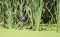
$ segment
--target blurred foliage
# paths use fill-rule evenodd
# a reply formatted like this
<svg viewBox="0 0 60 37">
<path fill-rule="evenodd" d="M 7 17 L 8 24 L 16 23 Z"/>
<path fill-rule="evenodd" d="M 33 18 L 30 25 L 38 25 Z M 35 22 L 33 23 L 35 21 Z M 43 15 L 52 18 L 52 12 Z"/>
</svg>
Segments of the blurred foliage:
<svg viewBox="0 0 60 37">
<path fill-rule="evenodd" d="M 60 4 L 58 3 L 57 5 L 57 0 L 0 0 L 0 23 L 3 22 L 4 22 L 4 26 L 1 27 L 10 28 L 21 29 L 19 30 L 23 29 L 27 29 L 30 30 L 28 29 L 33 30 L 41 30 L 39 31 L 44 30 L 49 30 L 49 28 L 55 27 L 56 30 L 56 25 L 54 25 L 58 23 L 57 22 L 59 18 L 58 19 L 58 15 L 60 11 L 60 9 L 58 12 L 58 8 L 60 8 L 60 7 L 56 7 Z M 25 20 L 27 21 L 23 22 L 21 21 L 21 18 L 25 16 L 26 19 Z M 23 20 L 25 18 L 22 19 Z M 54 30 L 53 28 L 52 30 Z M 50 30 L 51 30 L 51 29 L 50 28 Z"/>
</svg>

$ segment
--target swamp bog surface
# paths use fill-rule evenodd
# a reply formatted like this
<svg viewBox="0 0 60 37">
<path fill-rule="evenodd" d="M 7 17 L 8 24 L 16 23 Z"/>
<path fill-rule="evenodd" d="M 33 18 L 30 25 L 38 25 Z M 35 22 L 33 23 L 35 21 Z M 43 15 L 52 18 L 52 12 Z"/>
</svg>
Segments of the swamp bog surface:
<svg viewBox="0 0 60 37">
<path fill-rule="evenodd" d="M 60 37 L 60 33 L 59 33 L 55 31 L 31 31 L 25 30 L 21 30 L 9 29 L 1 29 L 0 27 L 0 37 Z"/>
</svg>

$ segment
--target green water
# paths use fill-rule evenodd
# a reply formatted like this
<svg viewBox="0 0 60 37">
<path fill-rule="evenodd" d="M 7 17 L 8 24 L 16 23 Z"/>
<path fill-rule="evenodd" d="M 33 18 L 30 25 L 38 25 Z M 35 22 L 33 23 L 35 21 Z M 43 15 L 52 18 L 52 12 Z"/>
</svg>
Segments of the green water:
<svg viewBox="0 0 60 37">
<path fill-rule="evenodd" d="M 0 29 L 0 37 L 60 37 L 60 33 L 59 33 L 55 31 L 33 31 L 21 30 L 9 29 Z"/>
</svg>

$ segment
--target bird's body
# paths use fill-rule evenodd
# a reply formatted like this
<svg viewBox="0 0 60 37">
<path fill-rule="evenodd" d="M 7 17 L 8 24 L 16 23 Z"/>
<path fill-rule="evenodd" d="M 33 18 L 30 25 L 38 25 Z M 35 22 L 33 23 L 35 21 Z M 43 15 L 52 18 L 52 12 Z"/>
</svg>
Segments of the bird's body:
<svg viewBox="0 0 60 37">
<path fill-rule="evenodd" d="M 24 16 L 20 18 L 21 23 L 22 22 L 24 22 L 28 19 Z"/>
<path fill-rule="evenodd" d="M 21 16 L 23 17 L 19 17 L 17 21 L 17 22 L 21 21 L 22 22 L 26 22 L 27 21 L 27 17 L 25 16 Z"/>
</svg>

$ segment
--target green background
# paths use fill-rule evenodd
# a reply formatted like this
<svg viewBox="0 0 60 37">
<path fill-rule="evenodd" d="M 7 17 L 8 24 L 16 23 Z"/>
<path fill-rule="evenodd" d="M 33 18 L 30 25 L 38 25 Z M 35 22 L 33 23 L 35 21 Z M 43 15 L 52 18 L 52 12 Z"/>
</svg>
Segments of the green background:
<svg viewBox="0 0 60 37">
<path fill-rule="evenodd" d="M 21 30 L 10 29 L 6 30 L 8 29 L 1 29 L 0 27 L 0 37 L 60 37 L 60 33 L 59 33 L 55 31 L 33 31 Z"/>
</svg>

